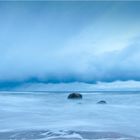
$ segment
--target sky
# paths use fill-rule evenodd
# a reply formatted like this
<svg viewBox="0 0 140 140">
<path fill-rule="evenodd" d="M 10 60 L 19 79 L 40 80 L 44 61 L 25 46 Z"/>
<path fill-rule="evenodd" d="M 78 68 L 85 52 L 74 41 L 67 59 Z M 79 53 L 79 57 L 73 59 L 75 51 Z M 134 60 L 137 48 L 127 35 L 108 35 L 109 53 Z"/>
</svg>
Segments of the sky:
<svg viewBox="0 0 140 140">
<path fill-rule="evenodd" d="M 140 81 L 140 67 L 139 63 L 140 59 L 140 2 L 136 1 L 113 1 L 60 1 L 46 1 L 40 2 L 36 1 L 24 2 L 1 2 L 0 3 L 0 78 L 0 89 L 20 86 L 23 84 L 33 83 L 46 84 L 68 84 L 75 83 L 96 84 L 101 82 L 106 83 L 121 81 Z"/>
</svg>

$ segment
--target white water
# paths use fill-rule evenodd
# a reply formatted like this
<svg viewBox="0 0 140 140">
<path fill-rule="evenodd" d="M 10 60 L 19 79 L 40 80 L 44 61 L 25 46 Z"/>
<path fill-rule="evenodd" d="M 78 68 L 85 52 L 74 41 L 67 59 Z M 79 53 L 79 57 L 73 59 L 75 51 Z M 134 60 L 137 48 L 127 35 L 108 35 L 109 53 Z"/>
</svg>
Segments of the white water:
<svg viewBox="0 0 140 140">
<path fill-rule="evenodd" d="M 97 131 L 116 132 L 136 136 L 140 136 L 140 92 L 101 92 L 87 93 L 83 93 L 83 100 L 68 100 L 67 97 L 68 93 L 58 93 L 36 92 L 27 92 L 25 93 L 21 92 L 15 93 L 17 92 L 0 92 L 0 131 L 13 130 L 22 130 L 37 129 L 41 129 L 50 130 L 54 132 L 58 130 L 64 130 Z M 108 104 L 104 105 L 95 104 L 100 100 L 106 100 Z"/>
</svg>

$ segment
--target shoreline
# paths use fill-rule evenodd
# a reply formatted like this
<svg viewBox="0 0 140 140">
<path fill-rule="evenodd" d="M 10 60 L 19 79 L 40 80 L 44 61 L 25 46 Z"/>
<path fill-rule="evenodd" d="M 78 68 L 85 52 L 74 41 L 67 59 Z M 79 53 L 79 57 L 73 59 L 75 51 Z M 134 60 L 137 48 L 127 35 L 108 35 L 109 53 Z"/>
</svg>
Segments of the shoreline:
<svg viewBox="0 0 140 140">
<path fill-rule="evenodd" d="M 131 136 L 124 134 L 114 132 L 96 131 L 92 132 L 94 131 L 62 131 L 63 130 L 55 132 L 47 130 L 16 130 L 18 131 L 12 130 L 14 131 L 10 131 L 0 132 L 0 139 L 5 140 L 23 140 L 21 139 L 28 140 L 91 140 L 95 139 L 100 140 L 120 140 L 140 140 L 140 137 Z"/>
</svg>

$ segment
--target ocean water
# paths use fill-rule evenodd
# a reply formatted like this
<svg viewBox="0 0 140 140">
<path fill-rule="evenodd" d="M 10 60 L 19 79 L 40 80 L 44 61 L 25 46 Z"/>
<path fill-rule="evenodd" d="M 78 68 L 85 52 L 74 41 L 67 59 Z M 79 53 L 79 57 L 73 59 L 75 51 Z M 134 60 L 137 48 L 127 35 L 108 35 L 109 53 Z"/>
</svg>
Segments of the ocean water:
<svg viewBox="0 0 140 140">
<path fill-rule="evenodd" d="M 82 100 L 68 100 L 67 97 L 70 92 L 13 92 L 0 91 L 0 140 L 18 140 L 22 139 L 23 140 L 37 139 L 42 140 L 93 140 L 91 139 L 114 140 L 118 139 L 121 140 L 125 139 L 134 140 L 140 140 L 140 92 L 112 92 L 82 92 L 83 98 Z M 101 100 L 104 100 L 108 103 L 103 105 L 96 103 Z"/>
</svg>

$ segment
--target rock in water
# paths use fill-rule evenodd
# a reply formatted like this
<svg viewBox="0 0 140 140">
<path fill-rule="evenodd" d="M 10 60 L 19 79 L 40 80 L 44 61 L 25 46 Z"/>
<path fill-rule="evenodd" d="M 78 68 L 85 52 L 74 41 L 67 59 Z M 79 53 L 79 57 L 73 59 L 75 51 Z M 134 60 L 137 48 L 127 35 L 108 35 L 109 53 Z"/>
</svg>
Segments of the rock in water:
<svg viewBox="0 0 140 140">
<path fill-rule="evenodd" d="M 102 100 L 98 102 L 96 103 L 98 104 L 107 104 L 107 102 L 103 100 Z"/>
<path fill-rule="evenodd" d="M 82 95 L 79 93 L 72 93 L 68 95 L 68 99 L 82 99 Z"/>
</svg>

